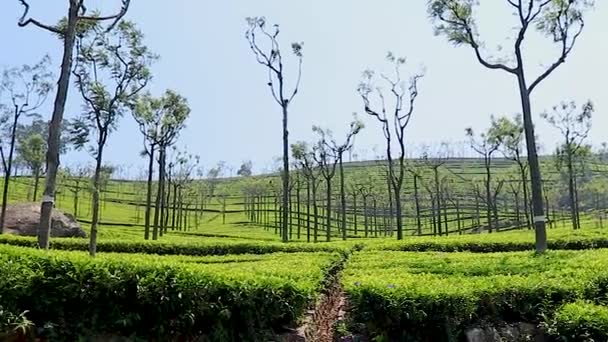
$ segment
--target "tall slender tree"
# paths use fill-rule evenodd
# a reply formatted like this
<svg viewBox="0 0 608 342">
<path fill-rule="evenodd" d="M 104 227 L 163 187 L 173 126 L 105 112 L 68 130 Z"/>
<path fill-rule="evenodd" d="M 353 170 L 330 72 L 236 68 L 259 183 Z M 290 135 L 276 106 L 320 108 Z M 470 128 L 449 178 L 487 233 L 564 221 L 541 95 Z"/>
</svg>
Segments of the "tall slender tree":
<svg viewBox="0 0 608 342">
<path fill-rule="evenodd" d="M 167 140 L 171 141 L 185 126 L 185 122 L 189 115 L 190 111 L 184 98 L 173 91 L 167 90 L 161 98 L 154 98 L 148 92 L 142 96 L 135 102 L 132 113 L 144 138 L 144 143 L 145 153 L 148 157 L 147 187 L 146 194 L 146 205 L 144 223 L 144 237 L 146 240 L 150 238 L 150 226 L 152 202 L 152 184 L 154 169 L 155 153 L 161 144 L 165 146 Z"/>
<path fill-rule="evenodd" d="M 313 212 L 313 241 L 318 243 L 318 217 L 317 192 L 320 181 L 321 175 L 319 168 L 315 164 L 314 150 L 312 150 L 306 142 L 298 142 L 292 145 L 292 154 L 294 158 L 299 164 L 303 174 L 307 182 L 307 241 L 310 242 L 310 207 L 312 204 Z"/>
<path fill-rule="evenodd" d="M 529 183 L 528 172 L 528 164 L 527 159 L 524 155 L 524 149 L 523 145 L 524 139 L 524 130 L 523 123 L 520 116 L 515 116 L 513 121 L 506 117 L 501 117 L 496 119 L 492 118 L 490 133 L 500 144 L 500 150 L 503 155 L 517 164 L 523 193 L 523 203 L 526 226 L 531 229 L 530 211 L 528 183 Z"/>
<path fill-rule="evenodd" d="M 321 129 L 317 127 L 313 127 L 313 131 L 317 132 L 319 136 L 319 140 L 313 147 L 313 156 L 320 170 L 321 175 L 325 179 L 326 187 L 326 204 L 325 209 L 326 227 L 325 225 L 326 233 L 326 240 L 328 243 L 331 239 L 331 235 L 332 195 L 332 181 L 335 175 L 338 162 L 338 158 L 329 147 L 328 139 L 330 138 L 328 135 L 328 131 Z"/>
<path fill-rule="evenodd" d="M 364 128 L 364 124 L 357 118 L 355 113 L 354 119 L 351 123 L 344 142 L 339 144 L 333 137 L 331 131 L 325 130 L 323 134 L 323 140 L 332 151 L 337 160 L 340 177 L 340 191 L 341 213 L 341 228 L 343 240 L 346 240 L 347 236 L 346 229 L 347 231 L 346 222 L 346 191 L 345 187 L 344 164 L 343 158 L 345 153 L 353 148 L 355 136 Z M 312 129 L 319 131 L 323 129 L 316 127 Z"/>
<path fill-rule="evenodd" d="M 13 169 L 14 155 L 17 139 L 17 131 L 19 123 L 23 116 L 35 115 L 37 111 L 44 103 L 49 93 L 52 89 L 52 74 L 47 70 L 51 59 L 47 56 L 35 65 L 24 65 L 20 67 L 8 69 L 3 72 L 0 81 L 0 154 L 4 175 L 4 184 L 0 217 L 0 235 L 4 228 L 5 216 L 8 200 L 10 181 Z"/>
<path fill-rule="evenodd" d="M 388 107 L 386 96 L 380 87 L 374 84 L 375 80 L 375 73 L 369 69 L 363 73 L 363 80 L 358 87 L 358 92 L 363 101 L 365 112 L 369 115 L 375 117 L 381 125 L 386 142 L 386 155 L 389 171 L 389 178 L 392 186 L 396 210 L 397 228 L 397 239 L 401 240 L 403 236 L 403 223 L 401 197 L 402 188 L 406 172 L 405 158 L 406 154 L 405 137 L 405 129 L 409 124 L 414 111 L 415 102 L 418 96 L 418 82 L 423 77 L 422 73 L 413 75 L 406 84 L 402 78 L 401 67 L 406 63 L 406 59 L 402 57 L 397 58 L 394 54 L 388 52 L 387 61 L 394 67 L 394 75 L 390 77 L 383 74 L 380 76 L 388 86 L 390 94 L 394 99 L 392 107 Z M 399 147 L 396 162 L 393 155 L 392 148 L 395 141 Z M 377 96 L 379 104 L 376 108 L 372 102 L 374 92 Z"/>
<path fill-rule="evenodd" d="M 95 11 L 88 15 L 85 0 L 70 0 L 66 17 L 54 25 L 45 23 L 29 16 L 30 6 L 29 2 L 25 0 L 18 0 L 24 10 L 18 22 L 19 27 L 25 27 L 31 25 L 59 36 L 63 45 L 61 68 L 49 131 L 46 161 L 46 175 L 44 193 L 42 201 L 38 238 L 38 243 L 41 248 L 48 249 L 50 237 L 51 217 L 54 201 L 57 174 L 59 167 L 59 158 L 61 147 L 61 136 L 63 117 L 69 89 L 72 69 L 74 49 L 78 33 L 88 24 L 108 22 L 107 30 L 112 30 L 116 25 L 126 14 L 130 5 L 130 0 L 121 0 L 120 10 L 114 14 L 105 15 Z"/>
<path fill-rule="evenodd" d="M 485 199 L 486 203 L 487 223 L 488 232 L 493 233 L 493 228 L 492 210 L 494 203 L 492 193 L 492 164 L 493 156 L 498 150 L 500 143 L 495 137 L 491 135 L 491 129 L 486 132 L 480 133 L 477 138 L 472 128 L 466 128 L 466 134 L 470 141 L 471 146 L 475 152 L 479 154 L 483 159 L 485 173 L 485 177 L 484 181 L 486 194 Z"/>
<path fill-rule="evenodd" d="M 89 251 L 91 256 L 95 256 L 97 245 L 97 232 L 99 221 L 100 190 L 103 161 L 103 153 L 110 134 L 117 128 L 119 120 L 129 109 L 139 92 L 143 90 L 151 78 L 149 66 L 157 58 L 143 43 L 143 34 L 130 21 L 120 21 L 116 30 L 108 31 L 105 27 L 95 26 L 80 39 L 77 44 L 78 54 L 74 72 L 77 87 L 84 101 L 84 112 L 71 123 L 71 130 L 76 148 L 88 147 L 95 160 L 93 183 L 92 216 Z M 95 141 L 89 146 L 92 137 Z"/>
<path fill-rule="evenodd" d="M 293 89 L 290 93 L 287 89 L 285 68 L 283 56 L 278 39 L 280 32 L 279 25 L 275 24 L 269 29 L 265 18 L 261 17 L 247 18 L 248 28 L 246 35 L 247 40 L 255 56 L 257 62 L 268 70 L 268 85 L 274 99 L 279 105 L 282 111 L 283 153 L 283 160 L 282 181 L 283 185 L 282 198 L 282 242 L 288 241 L 289 193 L 289 146 L 288 113 L 291 104 L 299 89 L 302 72 L 302 61 L 303 59 L 302 48 L 303 43 L 292 43 L 291 47 L 294 54 L 298 61 L 297 75 Z M 267 41 L 268 49 L 266 50 L 261 46 L 258 40 L 258 33 Z"/>
<path fill-rule="evenodd" d="M 546 112 L 542 114 L 542 117 L 555 128 L 559 130 L 564 140 L 562 144 L 557 150 L 558 165 L 565 164 L 568 180 L 569 202 L 573 229 L 580 229 L 580 223 L 578 203 L 576 196 L 577 190 L 576 159 L 579 152 L 585 149 L 584 141 L 587 139 L 592 125 L 591 121 L 594 107 L 591 101 L 586 102 L 581 108 L 573 101 L 568 103 L 564 102 L 557 106 L 554 106 L 551 113 Z"/>
<path fill-rule="evenodd" d="M 586 10 L 592 6 L 593 1 L 585 0 L 506 0 L 506 6 L 516 18 L 516 35 L 511 56 L 516 61 L 509 63 L 491 60 L 484 56 L 483 46 L 477 28 L 475 17 L 475 9 L 481 2 L 472 0 L 428 0 L 428 12 L 435 23 L 436 33 L 444 36 L 457 47 L 463 45 L 471 47 L 479 63 L 488 69 L 500 70 L 512 75 L 516 78 L 521 100 L 529 166 L 531 178 L 537 253 L 543 253 L 547 248 L 547 244 L 540 164 L 538 160 L 532 113 L 531 96 L 534 90 L 560 66 L 564 63 L 572 51 L 585 25 L 584 17 Z M 545 35 L 559 47 L 559 53 L 552 63 L 544 69 L 530 82 L 524 58 L 524 39 L 534 30 Z"/>
</svg>

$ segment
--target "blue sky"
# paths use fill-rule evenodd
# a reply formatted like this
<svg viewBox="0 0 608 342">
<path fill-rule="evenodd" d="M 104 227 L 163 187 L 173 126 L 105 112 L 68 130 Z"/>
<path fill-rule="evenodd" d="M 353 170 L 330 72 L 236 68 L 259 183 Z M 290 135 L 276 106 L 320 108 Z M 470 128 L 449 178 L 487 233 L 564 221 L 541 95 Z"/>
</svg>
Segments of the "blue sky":
<svg viewBox="0 0 608 342">
<path fill-rule="evenodd" d="M 346 130 L 353 112 L 358 112 L 368 125 L 357 139 L 357 148 L 361 157 L 373 158 L 383 147 L 383 138 L 378 124 L 364 115 L 361 101 L 355 91 L 363 70 L 369 68 L 381 70 L 387 66 L 383 58 L 389 50 L 408 58 L 407 70 L 413 72 L 425 67 L 427 75 L 421 83 L 417 108 L 407 133 L 407 140 L 415 145 L 464 140 L 464 128 L 471 126 L 479 131 L 488 126 L 490 115 L 512 115 L 520 111 L 515 79 L 501 72 L 486 70 L 475 61 L 469 48 L 454 48 L 441 37 L 435 37 L 425 9 L 426 1 L 388 0 L 310 0 L 306 1 L 252 0 L 202 1 L 186 0 L 133 0 L 128 18 L 136 22 L 145 34 L 147 45 L 162 57 L 153 67 L 154 77 L 150 90 L 157 95 L 169 87 L 189 98 L 192 114 L 178 144 L 201 156 L 201 163 L 208 168 L 223 159 L 236 168 L 242 160 L 253 160 L 257 172 L 272 168 L 273 158 L 281 154 L 281 132 L 280 111 L 266 87 L 265 70 L 255 62 L 244 37 L 246 16 L 265 16 L 269 21 L 282 25 L 281 41 L 286 49 L 292 41 L 304 42 L 304 67 L 301 91 L 290 109 L 291 141 L 313 139 L 312 124 L 330 128 L 339 136 Z M 563 100 L 594 101 L 597 109 L 590 141 L 597 144 L 607 140 L 608 118 L 605 114 L 608 103 L 608 43 L 608 4 L 602 1 L 588 17 L 585 31 L 569 60 L 547 81 L 533 95 L 533 109 L 539 138 L 545 152 L 553 150 L 559 138 L 557 132 L 543 123 L 539 116 L 542 111 Z M 22 11 L 17 0 L 4 0 L 0 8 L 0 68 L 35 62 L 48 52 L 58 72 L 61 42 L 48 33 L 32 28 L 18 28 L 16 22 Z M 106 161 L 125 165 L 134 176 L 145 163 L 139 156 L 143 141 L 132 119 L 126 115 L 119 130 L 110 138 Z M 481 8 L 479 26 L 489 49 L 503 43 L 507 52 L 514 22 L 505 1 L 486 2 Z M 543 66 L 554 60 L 557 50 L 545 39 L 532 35 L 527 44 L 527 60 L 530 77 L 539 73 Z M 32 15 L 46 22 L 55 23 L 66 10 L 67 1 L 31 0 Z M 65 117 L 77 115 L 80 108 L 78 93 L 71 91 Z M 119 0 L 89 0 L 88 7 L 111 11 Z M 92 160 L 87 154 L 70 152 L 61 161 L 68 165 Z M 51 100 L 43 114 L 50 116 Z"/>
</svg>

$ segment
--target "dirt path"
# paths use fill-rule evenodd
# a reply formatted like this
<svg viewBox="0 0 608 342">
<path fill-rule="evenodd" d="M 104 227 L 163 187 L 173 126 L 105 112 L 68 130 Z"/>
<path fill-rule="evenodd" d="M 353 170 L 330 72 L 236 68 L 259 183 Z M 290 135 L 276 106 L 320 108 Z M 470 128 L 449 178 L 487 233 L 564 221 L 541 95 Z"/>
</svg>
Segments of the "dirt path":
<svg viewBox="0 0 608 342">
<path fill-rule="evenodd" d="M 305 337 L 305 341 L 326 342 L 334 342 L 335 328 L 336 323 L 344 318 L 346 299 L 344 292 L 340 283 L 340 275 L 342 267 L 332 276 L 328 286 L 322 295 L 315 310 L 310 324 L 306 332 Z"/>
</svg>

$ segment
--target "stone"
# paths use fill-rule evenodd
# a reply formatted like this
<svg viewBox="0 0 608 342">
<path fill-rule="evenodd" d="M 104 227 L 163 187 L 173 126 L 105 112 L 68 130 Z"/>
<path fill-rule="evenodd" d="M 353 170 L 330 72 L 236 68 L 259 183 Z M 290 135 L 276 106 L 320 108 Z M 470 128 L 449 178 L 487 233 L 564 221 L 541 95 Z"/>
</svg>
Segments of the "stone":
<svg viewBox="0 0 608 342">
<path fill-rule="evenodd" d="M 516 323 L 512 324 L 509 324 L 497 326 L 490 326 L 474 327 L 469 329 L 465 332 L 466 340 L 468 342 L 537 342 L 541 342 L 545 341 L 545 337 L 543 331 L 533 324 L 527 323 Z"/>
<path fill-rule="evenodd" d="M 4 232 L 10 234 L 22 236 L 37 236 L 40 214 L 40 203 L 23 203 L 8 205 L 6 210 L 5 219 Z M 78 221 L 71 215 L 54 208 L 51 220 L 51 237 L 86 237 L 87 235 L 82 229 Z"/>
</svg>

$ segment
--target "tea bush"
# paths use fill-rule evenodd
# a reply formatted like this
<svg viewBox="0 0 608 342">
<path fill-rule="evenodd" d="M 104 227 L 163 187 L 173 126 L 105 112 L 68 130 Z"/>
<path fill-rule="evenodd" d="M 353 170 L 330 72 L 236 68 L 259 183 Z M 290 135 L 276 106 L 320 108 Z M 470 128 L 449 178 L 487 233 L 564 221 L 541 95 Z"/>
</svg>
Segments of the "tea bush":
<svg viewBox="0 0 608 342">
<path fill-rule="evenodd" d="M 578 301 L 578 302 L 566 304 L 557 311 L 550 323 L 547 324 L 549 334 L 559 340 L 564 341 L 608 341 L 608 307 L 594 304 L 590 302 Z"/>
<path fill-rule="evenodd" d="M 469 325 L 479 322 L 528 322 L 539 323 L 564 303 L 571 302 L 581 298 L 600 300 L 606 297 L 608 286 L 608 250 L 586 251 L 552 251 L 540 257 L 528 252 L 483 254 L 467 253 L 364 252 L 355 254 L 347 265 L 342 280 L 352 306 L 351 317 L 354 322 L 363 323 L 373 335 L 384 336 L 390 340 L 418 340 L 429 338 L 440 341 L 460 337 Z"/>
<path fill-rule="evenodd" d="M 213 341 L 250 341 L 265 340 L 281 327 L 294 324 L 314 301 L 326 273 L 343 257 L 335 253 L 251 255 L 220 257 L 162 257 L 151 255 L 123 254 L 108 254 L 92 259 L 83 253 L 73 252 L 47 252 L 11 246 L 0 246 L 0 302 L 10 313 L 29 311 L 26 316 L 52 340 L 75 340 L 80 336 L 100 336 L 108 334 L 151 340 L 184 339 L 200 338 Z"/>
</svg>

